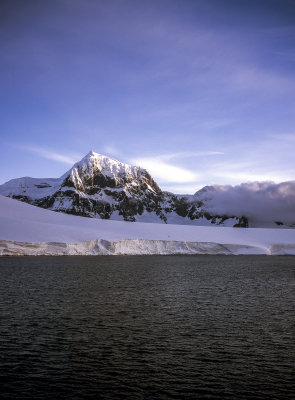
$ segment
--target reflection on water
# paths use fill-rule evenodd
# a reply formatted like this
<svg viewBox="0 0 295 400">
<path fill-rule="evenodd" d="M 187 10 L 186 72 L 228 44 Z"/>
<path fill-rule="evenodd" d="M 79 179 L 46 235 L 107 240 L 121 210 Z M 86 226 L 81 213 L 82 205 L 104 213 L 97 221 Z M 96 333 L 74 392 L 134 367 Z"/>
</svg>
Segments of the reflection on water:
<svg viewBox="0 0 295 400">
<path fill-rule="evenodd" d="M 0 335 L 0 397 L 7 399 L 227 399 L 294 399 L 293 367 L 294 357 L 294 273 L 295 257 L 238 256 L 152 256 L 108 257 L 46 257 L 0 258 L 0 312 L 1 318 Z"/>
</svg>

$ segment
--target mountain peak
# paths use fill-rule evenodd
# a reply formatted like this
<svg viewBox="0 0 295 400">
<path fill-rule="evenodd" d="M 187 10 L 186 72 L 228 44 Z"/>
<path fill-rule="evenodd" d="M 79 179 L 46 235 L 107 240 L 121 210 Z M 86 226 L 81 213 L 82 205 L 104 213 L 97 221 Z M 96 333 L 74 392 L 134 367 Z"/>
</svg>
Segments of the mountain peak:
<svg viewBox="0 0 295 400">
<path fill-rule="evenodd" d="M 91 150 L 82 158 L 81 162 L 83 159 L 92 158 L 94 157 L 95 158 L 107 157 L 103 155 L 96 152 L 92 150 Z"/>
<path fill-rule="evenodd" d="M 127 170 L 129 171 L 137 168 L 117 160 L 108 156 L 100 154 L 91 150 L 81 159 L 81 160 L 74 164 L 71 170 L 73 170 L 77 168 L 86 171 L 86 170 L 91 171 L 98 170 L 102 172 L 103 170 L 106 174 L 108 170 L 112 173 L 123 173 Z"/>
<path fill-rule="evenodd" d="M 96 156 L 100 155 L 92 150 L 90 150 L 86 155 L 84 158 L 86 157 L 90 157 Z"/>
</svg>

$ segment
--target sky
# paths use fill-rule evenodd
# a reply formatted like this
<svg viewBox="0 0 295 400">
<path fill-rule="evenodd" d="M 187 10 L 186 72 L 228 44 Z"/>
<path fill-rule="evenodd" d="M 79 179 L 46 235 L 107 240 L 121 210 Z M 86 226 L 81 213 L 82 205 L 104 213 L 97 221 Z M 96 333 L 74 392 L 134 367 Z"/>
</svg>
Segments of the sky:
<svg viewBox="0 0 295 400">
<path fill-rule="evenodd" d="M 281 182 L 294 180 L 295 156 L 295 2 L 291 0 L 52 0 L 2 0 L 0 6 L 0 184 L 17 177 L 59 177 L 91 150 L 147 169 L 163 189 L 179 193 L 193 193 L 207 184 L 236 185 L 244 182 L 265 181 Z"/>
</svg>

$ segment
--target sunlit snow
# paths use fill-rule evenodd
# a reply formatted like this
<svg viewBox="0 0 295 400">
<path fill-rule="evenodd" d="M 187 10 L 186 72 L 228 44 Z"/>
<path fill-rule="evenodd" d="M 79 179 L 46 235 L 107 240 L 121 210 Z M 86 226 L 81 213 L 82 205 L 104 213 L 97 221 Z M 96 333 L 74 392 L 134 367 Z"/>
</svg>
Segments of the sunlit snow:
<svg viewBox="0 0 295 400">
<path fill-rule="evenodd" d="M 210 227 L 132 222 L 114 221 L 72 216 L 35 207 L 0 195 L 0 254 L 57 254 L 182 254 L 295 254 L 295 229 L 275 229 Z"/>
</svg>

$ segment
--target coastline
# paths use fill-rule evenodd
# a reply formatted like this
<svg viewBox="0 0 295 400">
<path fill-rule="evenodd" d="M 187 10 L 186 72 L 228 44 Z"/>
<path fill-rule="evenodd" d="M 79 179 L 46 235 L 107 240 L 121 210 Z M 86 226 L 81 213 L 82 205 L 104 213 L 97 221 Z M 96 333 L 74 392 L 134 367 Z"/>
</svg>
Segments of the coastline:
<svg viewBox="0 0 295 400">
<path fill-rule="evenodd" d="M 228 244 L 209 242 L 196 242 L 174 241 L 135 239 L 125 239 L 118 241 L 111 241 L 100 239 L 85 241 L 76 243 L 54 242 L 24 242 L 18 241 L 0 240 L 0 256 L 87 256 L 91 255 L 95 256 L 102 255 L 198 255 L 295 255 L 295 244 L 273 244 L 269 246 L 237 244 Z"/>
<path fill-rule="evenodd" d="M 0 196 L 0 256 L 13 255 L 131 255 L 215 254 L 254 255 L 260 254 L 273 255 L 295 255 L 295 229 L 267 228 L 241 228 L 162 224 L 94 219 L 69 215 L 40 208 L 11 199 Z"/>
</svg>

